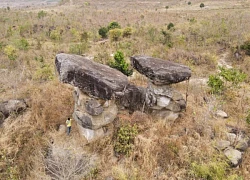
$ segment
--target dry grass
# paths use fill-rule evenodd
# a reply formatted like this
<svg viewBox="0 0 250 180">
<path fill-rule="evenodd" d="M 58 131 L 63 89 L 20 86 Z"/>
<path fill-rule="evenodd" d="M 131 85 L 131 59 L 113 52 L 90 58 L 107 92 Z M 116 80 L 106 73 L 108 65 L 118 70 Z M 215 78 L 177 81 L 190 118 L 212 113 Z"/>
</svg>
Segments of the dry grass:
<svg viewBox="0 0 250 180">
<path fill-rule="evenodd" d="M 40 19 L 38 17 L 39 8 L 14 9 L 10 11 L 0 9 L 0 101 L 16 98 L 28 98 L 29 110 L 18 117 L 10 117 L 0 130 L 0 159 L 0 179 L 27 179 L 28 174 L 30 179 L 51 179 L 46 174 L 43 152 L 47 152 L 52 146 L 64 150 L 68 148 L 73 152 L 97 154 L 99 163 L 96 167 L 98 172 L 94 171 L 88 175 L 89 179 L 103 179 L 109 177 L 117 179 L 198 179 L 192 169 L 192 163 L 203 164 L 208 164 L 219 154 L 213 147 L 214 140 L 224 139 L 227 125 L 237 127 L 246 132 L 250 131 L 244 120 L 246 113 L 249 108 L 249 83 L 237 89 L 230 89 L 221 96 L 210 95 L 206 83 L 209 75 L 217 72 L 217 64 L 221 56 L 226 53 L 230 53 L 229 61 L 236 67 L 241 69 L 249 75 L 249 57 L 245 55 L 241 62 L 232 57 L 236 47 L 249 38 L 249 1 L 237 1 L 233 0 L 219 1 L 204 1 L 205 8 L 199 8 L 200 1 L 192 1 L 192 5 L 188 6 L 184 1 L 121 1 L 107 1 L 95 0 L 88 3 L 82 0 L 72 0 L 63 5 L 54 7 L 47 7 L 43 9 L 48 15 Z M 114 151 L 114 137 L 107 137 L 87 146 L 85 140 L 81 138 L 74 121 L 72 135 L 69 139 L 65 134 L 60 134 L 57 129 L 73 111 L 72 89 L 57 81 L 54 69 L 54 57 L 59 51 L 70 53 L 70 46 L 81 43 L 79 37 L 73 33 L 73 28 L 79 33 L 87 32 L 88 36 L 87 44 L 88 48 L 84 49 L 83 53 L 97 61 L 105 64 L 113 57 L 109 56 L 118 50 L 123 51 L 128 61 L 130 56 L 139 54 L 152 56 L 169 60 L 187 65 L 192 69 L 192 75 L 188 87 L 187 109 L 176 122 L 167 123 L 138 112 L 132 115 L 125 111 L 120 111 L 119 120 L 114 122 L 116 128 L 125 123 L 139 124 L 139 134 L 136 138 L 134 150 L 130 157 L 116 157 Z M 133 27 L 133 33 L 130 38 L 122 38 L 119 42 L 102 41 L 98 34 L 98 29 L 102 26 L 106 26 L 113 21 L 117 21 L 124 28 L 128 26 Z M 244 154 L 242 167 L 238 170 L 227 169 L 228 174 L 238 174 L 249 178 L 249 151 Z M 4 48 L 8 45 L 12 45 L 17 48 L 17 59 L 11 62 L 4 52 Z M 147 78 L 137 74 L 129 80 L 136 85 L 147 86 Z M 27 51 L 19 49 L 16 44 L 21 37 L 27 39 L 30 45 Z M 217 109 L 225 110 L 229 115 L 228 120 L 222 120 L 214 115 Z M 58 40 L 53 40 L 49 35 L 52 27 L 62 32 Z M 187 88 L 187 83 L 181 83 L 173 86 L 185 96 Z M 162 29 L 170 34 L 173 47 L 169 47 L 165 42 Z M 167 31 L 167 26 L 171 21 L 174 25 L 174 30 Z M 49 67 L 49 71 L 42 71 L 44 67 Z M 169 5 L 169 9 L 164 8 Z"/>
</svg>

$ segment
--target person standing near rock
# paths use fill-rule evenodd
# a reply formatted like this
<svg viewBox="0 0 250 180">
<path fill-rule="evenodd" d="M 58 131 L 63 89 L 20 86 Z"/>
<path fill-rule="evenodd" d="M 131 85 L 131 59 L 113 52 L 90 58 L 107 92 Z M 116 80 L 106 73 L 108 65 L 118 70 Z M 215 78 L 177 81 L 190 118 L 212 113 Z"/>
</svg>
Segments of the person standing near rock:
<svg viewBox="0 0 250 180">
<path fill-rule="evenodd" d="M 67 130 L 67 135 L 70 135 L 71 130 L 72 120 L 73 119 L 69 118 L 66 120 Z"/>
</svg>

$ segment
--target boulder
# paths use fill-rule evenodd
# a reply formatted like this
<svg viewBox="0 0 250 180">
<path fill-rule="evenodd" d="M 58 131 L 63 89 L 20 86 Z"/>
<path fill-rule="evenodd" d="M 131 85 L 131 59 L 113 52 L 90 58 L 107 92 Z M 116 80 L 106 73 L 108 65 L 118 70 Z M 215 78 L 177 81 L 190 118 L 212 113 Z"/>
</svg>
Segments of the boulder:
<svg viewBox="0 0 250 180">
<path fill-rule="evenodd" d="M 27 108 L 27 105 L 24 100 L 10 100 L 8 101 L 7 101 L 0 103 L 0 113 L 3 119 L 7 118 L 11 113 L 19 113 Z"/>
<path fill-rule="evenodd" d="M 246 151 L 249 146 L 248 143 L 248 141 L 243 139 L 238 142 L 237 143 L 235 146 L 236 149 L 242 151 Z"/>
<path fill-rule="evenodd" d="M 102 138 L 105 136 L 112 134 L 113 130 L 113 125 L 111 124 L 107 126 L 103 127 L 99 129 L 94 130 L 82 127 L 79 123 L 78 125 L 79 131 L 82 136 L 86 138 L 87 142 L 89 143 Z"/>
<path fill-rule="evenodd" d="M 58 129 L 58 131 L 61 135 L 62 134 L 66 132 L 66 126 L 61 124 Z"/>
<path fill-rule="evenodd" d="M 216 111 L 215 115 L 218 117 L 224 118 L 228 118 L 228 117 L 227 113 L 221 110 L 217 110 L 219 111 Z"/>
<path fill-rule="evenodd" d="M 111 99 L 111 98 L 115 92 L 122 92 L 128 84 L 128 80 L 126 76 L 119 71 L 108 66 L 102 64 L 96 63 L 84 57 L 77 55 L 73 55 L 61 53 L 56 55 L 55 64 L 56 64 L 56 68 L 59 74 L 60 80 L 65 83 L 68 83 L 76 87 L 78 87 L 84 92 L 90 95 L 104 99 Z"/>
<path fill-rule="evenodd" d="M 150 79 L 154 84 L 159 85 L 164 85 L 176 83 L 187 80 L 191 77 L 191 71 L 189 67 L 169 61 L 163 60 L 164 59 L 155 58 L 147 56 L 141 56 L 137 55 L 139 56 L 132 56 L 131 59 L 131 64 L 136 70 Z"/>
<path fill-rule="evenodd" d="M 179 117 L 179 113 L 174 112 L 169 110 L 154 110 L 152 113 L 153 116 L 158 119 L 161 120 L 168 122 L 173 122 Z"/>
<path fill-rule="evenodd" d="M 242 154 L 241 152 L 230 147 L 228 148 L 224 151 L 225 156 L 230 160 L 232 166 L 235 167 L 236 167 L 241 163 L 242 159 Z"/>
<path fill-rule="evenodd" d="M 218 148 L 220 150 L 224 150 L 230 146 L 230 141 L 222 140 L 218 140 L 220 141 L 217 141 L 215 145 L 217 149 Z"/>
</svg>

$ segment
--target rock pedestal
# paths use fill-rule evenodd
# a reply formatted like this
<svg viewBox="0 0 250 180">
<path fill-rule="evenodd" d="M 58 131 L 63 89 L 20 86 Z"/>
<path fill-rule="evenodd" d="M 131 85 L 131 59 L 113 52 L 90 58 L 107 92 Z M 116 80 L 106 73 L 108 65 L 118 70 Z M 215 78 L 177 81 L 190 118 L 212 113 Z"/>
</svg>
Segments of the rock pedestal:
<svg viewBox="0 0 250 180">
<path fill-rule="evenodd" d="M 73 118 L 77 121 L 77 124 L 81 134 L 86 138 L 88 142 L 91 142 L 97 139 L 99 139 L 108 134 L 112 133 L 112 127 L 113 129 L 112 123 L 115 118 L 116 118 L 118 111 L 118 109 L 114 101 L 108 100 L 107 101 L 98 99 L 92 98 L 84 94 L 79 88 L 75 88 L 74 94 L 75 102 L 75 109 L 73 114 Z"/>
</svg>

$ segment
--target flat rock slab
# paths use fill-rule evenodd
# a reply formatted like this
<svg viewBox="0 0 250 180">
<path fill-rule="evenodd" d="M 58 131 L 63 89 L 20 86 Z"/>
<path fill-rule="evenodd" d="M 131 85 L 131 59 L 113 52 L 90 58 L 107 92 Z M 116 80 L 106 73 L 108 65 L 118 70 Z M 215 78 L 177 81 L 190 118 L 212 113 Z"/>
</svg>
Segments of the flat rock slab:
<svg viewBox="0 0 250 180">
<path fill-rule="evenodd" d="M 241 162 L 242 160 L 242 153 L 240 151 L 230 148 L 229 148 L 225 150 L 224 153 L 226 157 L 230 160 L 233 167 L 237 167 Z"/>
<path fill-rule="evenodd" d="M 154 84 L 159 85 L 164 85 L 176 83 L 187 80 L 191 77 L 191 71 L 189 67 L 169 61 L 161 59 L 151 57 L 147 56 L 132 56 L 131 59 L 131 64 L 136 70 L 150 79 Z"/>
<path fill-rule="evenodd" d="M 65 83 L 68 83 L 74 86 L 78 87 L 84 92 L 91 95 L 104 99 L 111 99 L 112 95 L 116 92 L 122 92 L 128 84 L 128 80 L 126 76 L 119 71 L 108 66 L 101 64 L 97 63 L 86 58 L 78 55 L 73 55 L 61 53 L 56 55 L 55 64 L 60 77 L 60 80 Z"/>
</svg>

